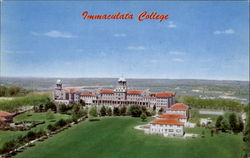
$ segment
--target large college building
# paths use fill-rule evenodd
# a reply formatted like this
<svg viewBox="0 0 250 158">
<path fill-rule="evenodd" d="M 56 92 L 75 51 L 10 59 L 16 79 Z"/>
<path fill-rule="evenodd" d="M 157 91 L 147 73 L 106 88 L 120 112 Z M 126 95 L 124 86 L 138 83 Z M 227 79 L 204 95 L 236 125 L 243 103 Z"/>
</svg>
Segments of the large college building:
<svg viewBox="0 0 250 158">
<path fill-rule="evenodd" d="M 165 110 L 174 104 L 175 93 L 173 92 L 153 92 L 149 90 L 134 90 L 128 89 L 127 82 L 125 78 L 119 78 L 118 81 L 117 87 L 114 89 L 97 89 L 93 91 L 89 92 L 81 92 L 78 90 L 74 88 L 68 88 L 64 89 L 61 80 L 57 80 L 56 87 L 54 91 L 53 96 L 55 102 L 67 104 L 74 103 L 85 102 L 86 105 L 94 105 L 117 106 L 124 106 L 136 104 L 144 106 L 154 108 L 152 107 L 156 107 L 156 110 L 162 109 Z"/>
</svg>

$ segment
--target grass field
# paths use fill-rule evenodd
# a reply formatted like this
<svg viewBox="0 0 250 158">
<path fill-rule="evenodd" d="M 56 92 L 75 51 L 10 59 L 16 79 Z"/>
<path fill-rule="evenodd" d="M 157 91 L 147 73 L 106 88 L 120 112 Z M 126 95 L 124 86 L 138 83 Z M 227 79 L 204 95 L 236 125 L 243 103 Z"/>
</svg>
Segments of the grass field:
<svg viewBox="0 0 250 158">
<path fill-rule="evenodd" d="M 46 118 L 46 113 L 41 113 L 27 112 L 22 114 L 21 114 L 15 117 L 14 118 L 14 122 L 18 121 L 45 121 L 45 123 L 37 126 L 31 129 L 33 131 L 37 131 L 41 129 L 46 130 L 47 125 L 55 122 L 52 122 Z M 18 136 L 26 134 L 29 131 L 1 131 L 0 129 L 0 149 L 4 143 L 11 140 L 19 138 L 18 137 Z M 57 121 L 60 119 L 67 119 L 71 116 L 60 114 L 56 113 L 58 114 L 54 114 L 54 120 Z"/>
<path fill-rule="evenodd" d="M 91 158 L 161 158 L 205 158 L 240 158 L 241 156 L 243 144 L 242 141 L 242 135 L 226 134 L 220 134 L 213 137 L 210 136 L 209 131 L 206 131 L 206 135 L 205 138 L 191 138 L 187 139 L 177 138 L 165 138 L 161 136 L 153 135 L 147 135 L 140 131 L 133 129 L 134 126 L 142 123 L 140 119 L 128 117 L 107 117 L 101 119 L 101 121 L 90 122 L 88 121 L 82 122 L 75 126 L 54 136 L 43 142 L 39 142 L 33 147 L 27 149 L 23 152 L 17 155 L 18 158 L 25 158 L 29 157 L 36 158 L 50 158 L 48 157 L 59 158 L 80 158 L 84 157 Z M 199 129 L 193 130 L 198 132 L 201 130 Z"/>
<path fill-rule="evenodd" d="M 0 99 L 0 109 L 6 111 L 11 112 L 15 112 L 18 107 L 26 106 L 31 105 L 35 105 L 46 104 L 49 100 L 47 99 L 51 96 L 50 95 L 49 93 L 41 93 L 43 94 L 35 93 L 29 93 L 28 95 L 21 97 L 13 97 L 10 99 Z"/>
</svg>

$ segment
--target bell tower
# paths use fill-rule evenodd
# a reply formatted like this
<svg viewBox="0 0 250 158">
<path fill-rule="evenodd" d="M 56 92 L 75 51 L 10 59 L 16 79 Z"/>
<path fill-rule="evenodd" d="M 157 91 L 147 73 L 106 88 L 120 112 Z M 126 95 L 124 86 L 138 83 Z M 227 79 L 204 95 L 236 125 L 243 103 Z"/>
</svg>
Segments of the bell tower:
<svg viewBox="0 0 250 158">
<path fill-rule="evenodd" d="M 117 92 L 126 92 L 127 90 L 127 82 L 125 78 L 122 77 L 118 79 L 118 84 L 115 90 Z"/>
<path fill-rule="evenodd" d="M 62 80 L 57 80 L 56 85 L 56 89 L 58 90 L 62 90 Z"/>
<path fill-rule="evenodd" d="M 119 103 L 119 100 L 126 100 L 127 88 L 127 80 L 126 82 L 125 78 L 122 77 L 118 79 L 118 84 L 115 90 L 114 89 L 115 93 L 115 97 L 117 101 L 118 100 L 118 104 L 120 104 L 122 103 Z"/>
</svg>

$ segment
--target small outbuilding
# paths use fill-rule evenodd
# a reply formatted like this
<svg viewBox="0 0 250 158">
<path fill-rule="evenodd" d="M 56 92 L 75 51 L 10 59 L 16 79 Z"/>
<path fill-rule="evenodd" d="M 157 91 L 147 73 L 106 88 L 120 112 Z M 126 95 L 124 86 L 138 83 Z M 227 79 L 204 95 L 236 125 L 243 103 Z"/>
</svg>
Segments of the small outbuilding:
<svg viewBox="0 0 250 158">
<path fill-rule="evenodd" d="M 8 123 L 13 121 L 13 118 L 14 114 L 4 111 L 0 111 L 0 122 L 3 122 Z"/>
</svg>

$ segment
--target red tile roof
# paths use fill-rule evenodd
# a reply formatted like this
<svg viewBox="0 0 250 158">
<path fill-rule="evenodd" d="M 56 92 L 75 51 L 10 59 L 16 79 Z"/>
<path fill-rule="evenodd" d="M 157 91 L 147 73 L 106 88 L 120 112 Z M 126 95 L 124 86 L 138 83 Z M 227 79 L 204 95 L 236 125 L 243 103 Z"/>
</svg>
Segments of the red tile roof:
<svg viewBox="0 0 250 158">
<path fill-rule="evenodd" d="M 66 90 L 66 92 L 70 93 L 74 93 L 78 91 L 74 88 L 69 88 L 64 90 Z"/>
<path fill-rule="evenodd" d="M 171 125 L 177 125 L 182 126 L 185 124 L 181 122 L 176 119 L 167 119 L 169 120 L 165 119 L 163 120 L 155 120 L 150 123 L 152 124 L 156 124 Z"/>
<path fill-rule="evenodd" d="M 189 109 L 190 108 L 186 105 L 181 103 L 177 103 L 173 105 L 169 108 L 167 109 L 174 110 L 181 110 L 185 111 Z"/>
<path fill-rule="evenodd" d="M 143 92 L 142 91 L 136 90 L 131 90 L 127 91 L 127 94 L 138 95 L 139 95 Z"/>
<path fill-rule="evenodd" d="M 13 116 L 13 114 L 5 111 L 0 111 L 0 117 L 4 117 Z"/>
<path fill-rule="evenodd" d="M 0 121 L 5 121 L 6 119 L 4 117 L 0 117 Z"/>
<path fill-rule="evenodd" d="M 100 90 L 100 93 L 114 93 L 114 90 L 108 89 L 104 89 Z"/>
<path fill-rule="evenodd" d="M 82 93 L 79 95 L 89 97 L 93 96 L 97 96 L 91 93 Z"/>
<path fill-rule="evenodd" d="M 175 96 L 175 93 L 171 92 L 159 92 L 158 94 L 157 92 L 155 96 L 159 98 L 166 98 Z"/>
<path fill-rule="evenodd" d="M 187 119 L 187 117 L 183 115 L 179 114 L 163 114 L 157 117 L 160 117 L 158 118 L 171 119 Z"/>
</svg>

